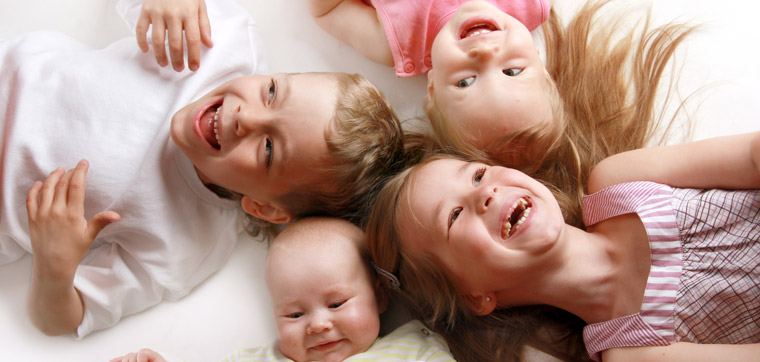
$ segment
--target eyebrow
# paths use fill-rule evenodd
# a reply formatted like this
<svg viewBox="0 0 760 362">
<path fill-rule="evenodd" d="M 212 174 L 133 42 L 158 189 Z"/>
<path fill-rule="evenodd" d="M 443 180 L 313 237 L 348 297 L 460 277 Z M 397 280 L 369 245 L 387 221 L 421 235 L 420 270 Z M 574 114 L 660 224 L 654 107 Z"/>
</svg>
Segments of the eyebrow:
<svg viewBox="0 0 760 362">
<path fill-rule="evenodd" d="M 469 167 L 472 163 L 472 162 L 467 161 L 469 162 L 464 162 L 458 169 L 456 173 L 457 178 L 461 178 L 465 172 Z"/>
</svg>

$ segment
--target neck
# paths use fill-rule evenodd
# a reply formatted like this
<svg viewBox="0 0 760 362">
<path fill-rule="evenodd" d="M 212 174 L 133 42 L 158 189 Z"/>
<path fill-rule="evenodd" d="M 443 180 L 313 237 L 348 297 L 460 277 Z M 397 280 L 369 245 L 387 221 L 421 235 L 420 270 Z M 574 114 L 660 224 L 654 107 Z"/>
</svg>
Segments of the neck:
<svg viewBox="0 0 760 362">
<path fill-rule="evenodd" d="M 631 293 L 624 289 L 631 287 L 630 280 L 639 278 L 631 278 L 629 265 L 630 253 L 618 246 L 626 239 L 620 239 L 617 233 L 610 234 L 607 229 L 586 231 L 566 225 L 556 249 L 549 258 L 548 263 L 541 263 L 550 269 L 536 275 L 545 275 L 540 279 L 530 283 L 530 292 L 520 304 L 524 305 L 535 304 L 547 304 L 563 309 L 578 316 L 588 323 L 594 323 L 609 320 L 615 317 L 626 315 L 629 310 L 640 307 L 640 298 L 636 307 L 630 305 Z M 640 290 L 643 296 L 643 285 Z"/>
</svg>

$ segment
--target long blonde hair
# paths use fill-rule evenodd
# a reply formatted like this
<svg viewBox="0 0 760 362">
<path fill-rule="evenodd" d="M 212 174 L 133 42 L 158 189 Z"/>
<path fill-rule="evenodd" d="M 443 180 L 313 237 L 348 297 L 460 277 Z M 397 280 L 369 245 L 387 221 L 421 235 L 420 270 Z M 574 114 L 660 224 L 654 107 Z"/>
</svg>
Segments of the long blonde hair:
<svg viewBox="0 0 760 362">
<path fill-rule="evenodd" d="M 599 161 L 616 153 L 666 142 L 676 118 L 665 119 L 662 110 L 656 109 L 657 91 L 679 44 L 694 30 L 693 26 L 674 23 L 652 28 L 649 14 L 640 25 L 627 28 L 622 24 L 626 17 L 602 19 L 598 12 L 611 0 L 587 2 L 565 28 L 553 9 L 543 28 L 545 36 L 547 60 L 546 68 L 551 78 L 548 95 L 554 112 L 552 121 L 539 120 L 543 127 L 533 127 L 506 134 L 482 150 L 475 148 L 453 130 L 450 123 L 436 107 L 434 98 L 426 98 L 425 108 L 439 147 L 444 150 L 478 158 L 486 158 L 495 163 L 518 169 L 529 175 L 553 185 L 568 223 L 582 228 L 580 201 L 591 170 Z M 673 85 L 672 80 L 665 99 L 665 105 L 669 102 Z"/>
</svg>

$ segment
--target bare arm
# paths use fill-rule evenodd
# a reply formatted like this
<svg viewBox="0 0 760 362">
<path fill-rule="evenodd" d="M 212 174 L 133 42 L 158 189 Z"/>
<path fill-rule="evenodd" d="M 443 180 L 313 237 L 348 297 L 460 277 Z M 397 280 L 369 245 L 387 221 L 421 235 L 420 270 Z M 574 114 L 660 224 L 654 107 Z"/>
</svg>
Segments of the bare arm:
<svg viewBox="0 0 760 362">
<path fill-rule="evenodd" d="M 28 308 L 31 321 L 46 335 L 57 335 L 76 332 L 85 312 L 81 298 L 72 284 L 78 265 L 87 253 L 96 235 L 107 225 L 120 219 L 119 215 L 112 211 L 105 211 L 97 214 L 89 221 L 84 218 L 85 179 L 88 168 L 87 161 L 80 161 L 76 168 L 65 172 L 61 167 L 50 174 L 44 182 L 36 182 L 29 191 L 26 202 L 33 255 L 33 274 L 28 299 Z"/>
<path fill-rule="evenodd" d="M 383 26 L 377 15 L 375 9 L 365 4 L 360 0 L 308 0 L 309 9 L 317 24 L 324 30 L 334 37 L 348 44 L 365 57 L 377 63 L 393 67 L 393 58 Z"/>
<path fill-rule="evenodd" d="M 697 188 L 747 189 L 760 187 L 760 132 L 713 138 L 679 145 L 645 148 L 626 152 L 611 156 L 601 162 L 593 169 L 589 178 L 588 192 L 595 192 L 605 187 L 620 183 L 634 181 L 652 181 L 678 187 Z"/>
<path fill-rule="evenodd" d="M 73 286 L 73 280 L 62 280 L 48 277 L 45 272 L 41 272 L 35 263 L 32 280 L 28 297 L 28 307 L 30 318 L 35 326 L 48 336 L 75 333 L 82 320 L 84 312 L 82 300 Z"/>
<path fill-rule="evenodd" d="M 729 360 L 734 361 L 757 361 L 758 356 L 760 356 L 760 344 L 741 344 L 737 345 L 719 344 L 696 344 L 683 342 L 679 342 L 666 346 L 641 347 L 614 348 L 603 352 L 602 360 L 615 362 L 618 361 L 682 361 L 686 362 L 715 361 Z"/>
</svg>

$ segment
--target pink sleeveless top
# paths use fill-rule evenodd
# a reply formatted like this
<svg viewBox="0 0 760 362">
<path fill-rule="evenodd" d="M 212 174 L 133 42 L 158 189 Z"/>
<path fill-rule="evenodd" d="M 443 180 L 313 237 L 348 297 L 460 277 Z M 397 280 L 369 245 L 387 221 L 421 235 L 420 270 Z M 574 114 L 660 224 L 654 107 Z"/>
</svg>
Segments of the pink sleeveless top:
<svg viewBox="0 0 760 362">
<path fill-rule="evenodd" d="M 648 182 L 633 182 L 613 186 L 583 198 L 583 222 L 589 226 L 615 216 L 630 213 L 637 213 L 644 225 L 650 241 L 651 268 L 640 313 L 586 326 L 583 333 L 588 353 L 596 361 L 601 360 L 601 351 L 612 348 L 638 346 L 665 346 L 676 342 L 711 343 L 760 343 L 760 192 L 756 190 L 727 191 L 717 190 L 675 189 L 665 185 Z"/>
</svg>

